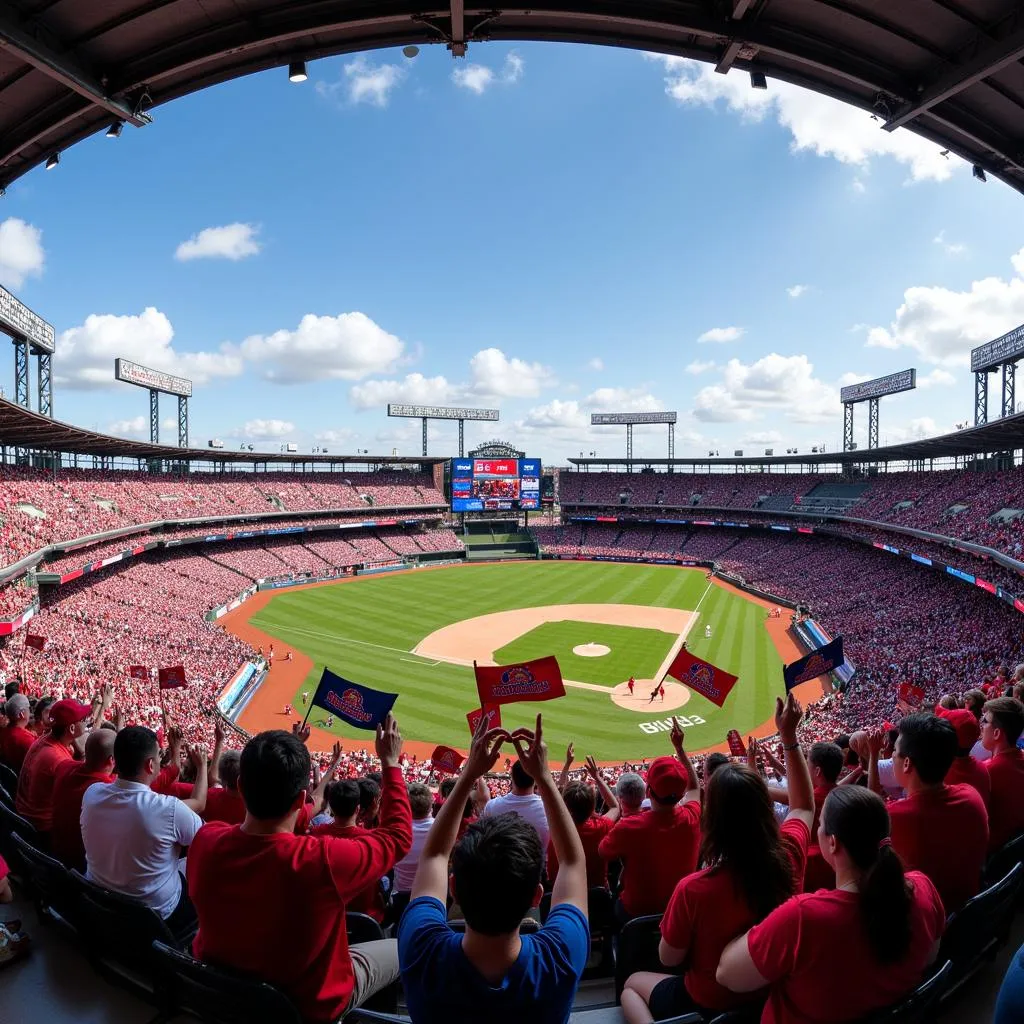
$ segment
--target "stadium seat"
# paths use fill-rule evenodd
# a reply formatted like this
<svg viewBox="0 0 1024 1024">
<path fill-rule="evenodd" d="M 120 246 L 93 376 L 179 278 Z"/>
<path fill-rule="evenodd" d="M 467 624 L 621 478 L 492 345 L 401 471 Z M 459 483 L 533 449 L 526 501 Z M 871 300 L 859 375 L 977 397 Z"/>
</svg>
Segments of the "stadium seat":
<svg viewBox="0 0 1024 1024">
<path fill-rule="evenodd" d="M 632 974 L 638 971 L 650 970 L 668 973 L 679 973 L 667 970 L 661 963 L 658 950 L 661 937 L 660 926 L 662 915 L 658 914 L 638 917 L 627 922 L 613 941 L 615 992 L 616 1003 L 620 1002 L 626 979 Z"/>
<path fill-rule="evenodd" d="M 10 866 L 17 874 L 24 870 L 17 848 L 13 847 L 11 839 L 12 835 L 19 835 L 30 845 L 37 849 L 42 845 L 37 831 L 31 823 L 16 813 L 15 809 L 0 801 L 0 853 L 10 861 Z"/>
<path fill-rule="evenodd" d="M 394 928 L 397 934 L 397 927 L 404 912 L 410 901 L 411 896 L 411 892 L 407 890 L 393 892 L 390 904 L 387 911 L 386 921 Z"/>
<path fill-rule="evenodd" d="M 949 985 L 941 997 L 944 1001 L 965 983 L 1007 939 L 1012 921 L 1015 902 L 1024 879 L 1024 865 L 1017 864 L 1001 880 L 967 902 L 961 910 L 950 916 L 940 950 L 940 960 L 953 962 Z"/>
<path fill-rule="evenodd" d="M 297 1008 L 285 994 L 270 984 L 203 963 L 184 952 L 158 940 L 151 946 L 158 977 L 158 990 L 164 1020 L 186 1013 L 211 1024 L 302 1024 L 302 1018 Z"/>
<path fill-rule="evenodd" d="M 18 785 L 18 776 L 11 767 L 6 764 L 0 763 L 0 785 L 11 794 L 16 794 Z"/>
<path fill-rule="evenodd" d="M 15 798 L 9 790 L 0 782 L 0 803 L 14 810 L 15 810 Z"/>
<path fill-rule="evenodd" d="M 397 1014 L 385 1013 L 361 1008 L 357 1008 L 349 1013 L 345 1018 L 346 1024 L 411 1024 L 411 1018 Z"/>
<path fill-rule="evenodd" d="M 36 849 L 21 835 L 13 833 L 10 840 L 24 869 L 40 919 L 46 921 L 58 918 L 73 928 L 76 924 L 77 890 L 67 868 L 53 857 Z"/>
<path fill-rule="evenodd" d="M 940 954 L 941 965 L 909 995 L 895 1005 L 876 1012 L 864 1019 L 858 1024 L 929 1024 L 934 1018 L 936 1005 L 946 992 L 954 973 L 954 966 L 948 959 L 943 962 Z"/>
<path fill-rule="evenodd" d="M 984 876 L 984 884 L 988 887 L 1005 877 L 1015 865 L 1024 863 L 1024 832 L 1010 841 L 992 855 L 986 865 Z M 1024 886 L 1021 893 L 1024 894 Z"/>
<path fill-rule="evenodd" d="M 357 944 L 363 942 L 382 940 L 386 937 L 380 924 L 367 914 L 348 911 L 346 915 L 346 929 L 349 945 Z"/>
<path fill-rule="evenodd" d="M 591 940 L 591 952 L 587 967 L 583 975 L 585 980 L 606 975 L 613 960 L 612 947 L 612 936 L 614 923 L 613 910 L 613 899 L 610 890 L 602 886 L 593 886 L 588 891 L 588 918 Z M 546 892 L 542 898 L 539 909 L 541 923 L 545 924 L 550 913 L 552 893 Z"/>
</svg>

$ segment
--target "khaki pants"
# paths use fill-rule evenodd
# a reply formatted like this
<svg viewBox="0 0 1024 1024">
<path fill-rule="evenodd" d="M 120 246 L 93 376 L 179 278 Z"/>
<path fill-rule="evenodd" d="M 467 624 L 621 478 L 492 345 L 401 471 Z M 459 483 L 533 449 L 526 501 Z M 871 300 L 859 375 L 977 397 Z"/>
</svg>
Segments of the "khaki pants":
<svg viewBox="0 0 1024 1024">
<path fill-rule="evenodd" d="M 351 1000 L 347 1012 L 362 1005 L 373 996 L 393 984 L 400 976 L 397 943 L 397 939 L 385 939 L 357 944 L 350 946 L 349 951 L 354 977 L 354 985 Z"/>
</svg>

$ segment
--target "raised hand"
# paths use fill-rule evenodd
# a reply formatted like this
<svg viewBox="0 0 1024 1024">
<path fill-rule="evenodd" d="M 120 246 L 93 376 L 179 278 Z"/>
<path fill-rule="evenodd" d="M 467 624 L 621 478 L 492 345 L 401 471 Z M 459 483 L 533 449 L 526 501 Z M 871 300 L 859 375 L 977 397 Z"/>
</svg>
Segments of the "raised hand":
<svg viewBox="0 0 1024 1024">
<path fill-rule="evenodd" d="M 510 737 L 516 749 L 519 760 L 523 767 L 535 780 L 539 780 L 548 773 L 548 754 L 547 747 L 543 740 L 542 729 L 542 717 L 539 712 L 536 719 L 536 726 L 534 732 L 524 728 L 515 730 Z"/>
<path fill-rule="evenodd" d="M 120 708 L 115 708 L 112 717 L 112 722 L 115 728 L 115 731 L 120 732 L 124 726 L 124 715 Z"/>
<path fill-rule="evenodd" d="M 785 745 L 791 745 L 796 742 L 796 730 L 803 716 L 803 709 L 791 690 L 787 695 L 785 701 L 779 696 L 776 701 L 775 724 L 781 739 Z"/>
<path fill-rule="evenodd" d="M 187 755 L 190 762 L 197 772 L 205 768 L 207 763 L 207 754 L 204 748 L 200 745 L 195 745 L 189 744 L 186 748 Z"/>
<path fill-rule="evenodd" d="M 748 736 L 747 745 L 747 765 L 754 771 L 758 771 L 758 750 L 756 738 Z"/>
<path fill-rule="evenodd" d="M 214 722 L 214 730 L 215 744 L 219 746 L 223 744 L 226 735 L 226 731 L 222 719 L 218 716 Z"/>
<path fill-rule="evenodd" d="M 467 777 L 480 780 L 482 776 L 491 770 L 499 758 L 502 745 L 511 738 L 508 732 L 502 728 L 488 729 L 492 717 L 489 713 L 482 716 L 474 733 L 470 750 L 462 771 Z"/>
<path fill-rule="evenodd" d="M 311 728 L 308 724 L 304 726 L 301 722 L 297 722 L 292 725 L 292 732 L 304 745 L 308 740 L 311 733 Z"/>
<path fill-rule="evenodd" d="M 591 755 L 587 755 L 585 759 L 586 770 L 592 779 L 596 782 L 599 780 L 598 768 L 594 759 Z"/>
<path fill-rule="evenodd" d="M 684 746 L 685 733 L 679 724 L 675 715 L 672 720 L 673 723 L 670 734 L 670 739 L 675 750 L 679 752 Z"/>
<path fill-rule="evenodd" d="M 564 770 L 568 770 L 571 765 L 574 761 L 574 746 L 571 741 L 567 746 L 564 765 Z"/>
<path fill-rule="evenodd" d="M 868 734 L 867 740 L 869 753 L 877 757 L 885 743 L 887 733 L 882 729 L 873 729 Z"/>
<path fill-rule="evenodd" d="M 393 714 L 389 713 L 383 723 L 379 724 L 377 728 L 375 744 L 376 753 L 383 767 L 394 767 L 398 765 L 402 747 L 402 737 Z"/>
</svg>

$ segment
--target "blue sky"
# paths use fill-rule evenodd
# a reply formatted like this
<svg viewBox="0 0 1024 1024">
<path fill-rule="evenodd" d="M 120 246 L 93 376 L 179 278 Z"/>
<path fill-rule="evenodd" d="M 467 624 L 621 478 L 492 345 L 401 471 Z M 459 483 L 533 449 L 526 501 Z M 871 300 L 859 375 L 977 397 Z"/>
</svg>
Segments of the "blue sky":
<svg viewBox="0 0 1024 1024">
<path fill-rule="evenodd" d="M 975 182 L 966 166 L 905 131 L 887 135 L 866 114 L 778 82 L 757 93 L 742 72 L 720 77 L 701 64 L 613 49 L 547 44 L 511 46 L 475 43 L 465 61 L 430 46 L 410 61 L 396 50 L 318 61 L 303 85 L 290 84 L 283 68 L 214 88 L 154 111 L 154 124 L 112 140 L 99 136 L 64 153 L 57 169 L 25 175 L 0 202 L 0 280 L 58 329 L 55 405 L 58 418 L 126 436 L 148 435 L 146 394 L 111 379 L 116 354 L 196 380 L 190 411 L 193 444 L 215 437 L 272 451 L 286 441 L 338 451 L 419 452 L 419 423 L 386 418 L 386 401 L 498 406 L 499 427 L 467 425 L 467 442 L 500 435 L 554 465 L 583 450 L 615 457 L 625 450 L 621 432 L 589 428 L 590 412 L 678 409 L 677 454 L 841 444 L 840 385 L 916 365 L 921 388 L 883 403 L 881 437 L 890 442 L 949 429 L 972 415 L 968 349 L 1024 322 L 1024 199 L 997 181 Z M 636 431 L 637 453 L 663 455 L 664 428 Z M 432 453 L 452 453 L 455 433 L 432 426 Z M 174 440 L 174 400 L 163 400 L 164 438 Z"/>
</svg>

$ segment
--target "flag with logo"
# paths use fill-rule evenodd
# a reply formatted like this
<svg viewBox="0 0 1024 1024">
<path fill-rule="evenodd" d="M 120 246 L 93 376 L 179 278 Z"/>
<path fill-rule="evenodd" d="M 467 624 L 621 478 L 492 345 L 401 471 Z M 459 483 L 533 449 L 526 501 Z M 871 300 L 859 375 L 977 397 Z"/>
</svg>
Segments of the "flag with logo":
<svg viewBox="0 0 1024 1024">
<path fill-rule="evenodd" d="M 164 690 L 184 688 L 188 685 L 183 666 L 177 665 L 178 666 L 163 667 L 158 670 L 158 684 L 160 690 Z"/>
<path fill-rule="evenodd" d="M 926 693 L 924 688 L 909 682 L 904 682 L 898 685 L 897 698 L 897 709 L 904 714 L 909 714 L 920 709 Z"/>
<path fill-rule="evenodd" d="M 386 719 L 397 699 L 398 694 L 375 690 L 367 686 L 353 682 L 337 675 L 325 667 L 321 679 L 309 705 L 317 706 L 356 728 L 373 731 Z"/>
<path fill-rule="evenodd" d="M 730 755 L 736 757 L 742 757 L 746 756 L 747 750 L 739 731 L 735 729 L 730 729 L 727 734 L 727 741 L 729 748 Z"/>
<path fill-rule="evenodd" d="M 38 651 L 43 651 L 46 641 L 46 637 L 42 635 L 26 633 L 24 641 L 25 646 L 30 647 Z"/>
<path fill-rule="evenodd" d="M 134 665 L 128 667 L 128 675 L 130 678 L 144 681 L 148 681 L 150 677 L 149 674 L 149 668 L 145 666 Z"/>
<path fill-rule="evenodd" d="M 712 664 L 697 657 L 684 648 L 680 650 L 667 670 L 667 674 L 718 706 L 722 707 L 729 693 L 739 678 L 718 668 Z"/>
<path fill-rule="evenodd" d="M 491 714 L 489 729 L 499 728 L 501 724 L 500 706 L 496 705 L 489 705 L 485 707 L 476 709 L 468 713 L 466 717 L 469 725 L 470 733 L 475 736 L 481 717 L 485 714 Z"/>
<path fill-rule="evenodd" d="M 434 749 L 431 758 L 432 768 L 441 773 L 456 774 L 465 760 L 464 756 L 451 747 L 440 745 Z"/>
<path fill-rule="evenodd" d="M 813 651 L 806 656 L 784 667 L 784 679 L 787 692 L 797 685 L 808 682 L 833 671 L 845 663 L 842 635 L 837 637 L 824 646 Z"/>
<path fill-rule="evenodd" d="M 565 689 L 557 660 L 554 655 L 508 666 L 479 666 L 473 663 L 481 706 L 527 701 L 543 701 L 565 696 Z"/>
</svg>

